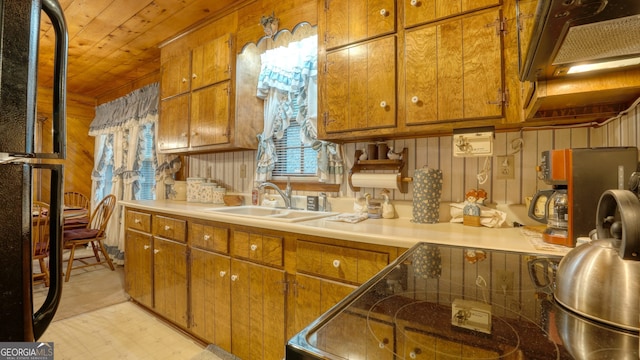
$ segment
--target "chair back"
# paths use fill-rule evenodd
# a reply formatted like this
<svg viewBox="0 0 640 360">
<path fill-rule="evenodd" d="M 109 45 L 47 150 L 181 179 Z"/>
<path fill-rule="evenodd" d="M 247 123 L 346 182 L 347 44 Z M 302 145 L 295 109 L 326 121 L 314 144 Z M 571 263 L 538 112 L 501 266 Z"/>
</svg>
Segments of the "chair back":
<svg viewBox="0 0 640 360">
<path fill-rule="evenodd" d="M 116 197 L 112 194 L 102 199 L 91 214 L 91 218 L 89 224 L 89 228 L 99 230 L 99 232 L 96 237 L 103 237 L 106 227 L 115 207 L 116 203 Z"/>
<path fill-rule="evenodd" d="M 32 243 L 32 254 L 34 258 L 43 257 L 48 256 L 49 250 L 49 208 L 50 210 L 49 204 L 38 201 L 34 201 L 32 207 Z"/>
<path fill-rule="evenodd" d="M 90 200 L 84 194 L 76 192 L 65 192 L 63 197 L 65 206 L 79 208 L 83 208 L 87 210 L 87 216 L 90 216 Z"/>
</svg>

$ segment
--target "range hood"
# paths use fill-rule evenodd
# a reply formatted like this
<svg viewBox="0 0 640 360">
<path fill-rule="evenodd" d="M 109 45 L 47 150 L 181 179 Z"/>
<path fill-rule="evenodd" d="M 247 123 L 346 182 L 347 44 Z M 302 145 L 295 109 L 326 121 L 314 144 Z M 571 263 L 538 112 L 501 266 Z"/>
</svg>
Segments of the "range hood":
<svg viewBox="0 0 640 360">
<path fill-rule="evenodd" d="M 640 1 L 636 0 L 540 0 L 537 7 L 530 43 L 520 73 L 520 81 L 532 81 L 562 77 L 567 75 L 574 66 L 579 65 L 593 66 L 602 65 L 606 62 L 615 61 L 612 66 L 618 68 L 640 64 Z"/>
</svg>

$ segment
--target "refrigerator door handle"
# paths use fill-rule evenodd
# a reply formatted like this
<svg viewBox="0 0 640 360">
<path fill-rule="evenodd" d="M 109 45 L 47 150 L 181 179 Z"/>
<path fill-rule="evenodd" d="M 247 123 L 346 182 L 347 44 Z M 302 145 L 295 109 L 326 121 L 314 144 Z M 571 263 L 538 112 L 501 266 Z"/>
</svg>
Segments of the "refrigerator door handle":
<svg viewBox="0 0 640 360">
<path fill-rule="evenodd" d="M 45 300 L 41 307 L 33 314 L 33 332 L 36 341 L 42 335 L 52 321 L 61 299 L 63 273 L 62 272 L 63 232 L 63 201 L 64 167 L 60 164 L 34 164 L 33 168 L 43 168 L 50 169 L 51 173 L 50 194 L 50 226 L 49 230 L 50 238 L 50 252 L 49 259 L 50 277 L 50 286 Z"/>
<path fill-rule="evenodd" d="M 55 34 L 55 49 L 54 68 L 53 91 L 53 112 L 52 116 L 53 128 L 53 158 L 66 159 L 66 87 L 68 52 L 68 37 L 67 26 L 63 12 L 57 0 L 42 0 L 42 9 L 47 14 L 51 21 Z M 44 157 L 45 154 L 39 154 L 38 157 Z"/>
</svg>

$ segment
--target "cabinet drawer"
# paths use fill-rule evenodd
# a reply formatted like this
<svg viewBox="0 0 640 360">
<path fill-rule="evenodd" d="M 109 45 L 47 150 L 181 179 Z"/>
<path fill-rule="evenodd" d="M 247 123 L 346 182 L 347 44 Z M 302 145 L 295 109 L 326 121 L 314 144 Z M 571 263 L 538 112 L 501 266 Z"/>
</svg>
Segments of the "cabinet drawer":
<svg viewBox="0 0 640 360">
<path fill-rule="evenodd" d="M 152 232 L 151 231 L 151 215 L 149 214 L 131 210 L 127 210 L 126 215 L 126 223 L 127 227 L 133 229 L 148 233 Z"/>
<path fill-rule="evenodd" d="M 153 235 L 172 240 L 182 242 L 186 242 L 186 221 L 184 220 L 167 217 L 158 215 L 154 215 L 153 220 Z"/>
<path fill-rule="evenodd" d="M 227 254 L 229 253 L 229 230 L 228 228 L 211 224 L 190 222 L 188 229 L 188 235 L 191 246 L 202 249 Z"/>
<path fill-rule="evenodd" d="M 283 237 L 272 236 L 242 231 L 233 231 L 233 238 L 232 255 L 275 266 L 283 266 Z"/>
<path fill-rule="evenodd" d="M 331 245 L 322 244 L 299 240 L 297 244 L 297 249 L 296 253 L 297 259 L 296 266 L 298 271 L 304 272 L 320 276 L 347 281 L 360 284 L 366 281 L 385 267 L 389 261 L 389 254 L 378 252 Z"/>
</svg>

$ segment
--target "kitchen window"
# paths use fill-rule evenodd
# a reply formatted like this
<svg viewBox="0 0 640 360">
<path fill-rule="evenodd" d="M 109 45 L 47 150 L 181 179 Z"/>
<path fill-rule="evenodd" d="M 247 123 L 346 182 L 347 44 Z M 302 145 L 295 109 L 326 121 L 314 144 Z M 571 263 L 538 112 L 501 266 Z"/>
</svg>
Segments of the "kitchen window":
<svg viewBox="0 0 640 360">
<path fill-rule="evenodd" d="M 300 134 L 301 130 L 300 124 L 295 120 L 298 114 L 299 109 L 295 100 L 297 95 L 292 100 L 293 113 L 288 126 L 280 139 L 274 139 L 275 150 L 278 161 L 275 163 L 275 167 L 271 175 L 275 178 L 301 177 L 308 181 L 312 177 L 316 177 L 317 167 L 317 152 L 309 145 L 305 145 L 302 141 Z"/>
</svg>

